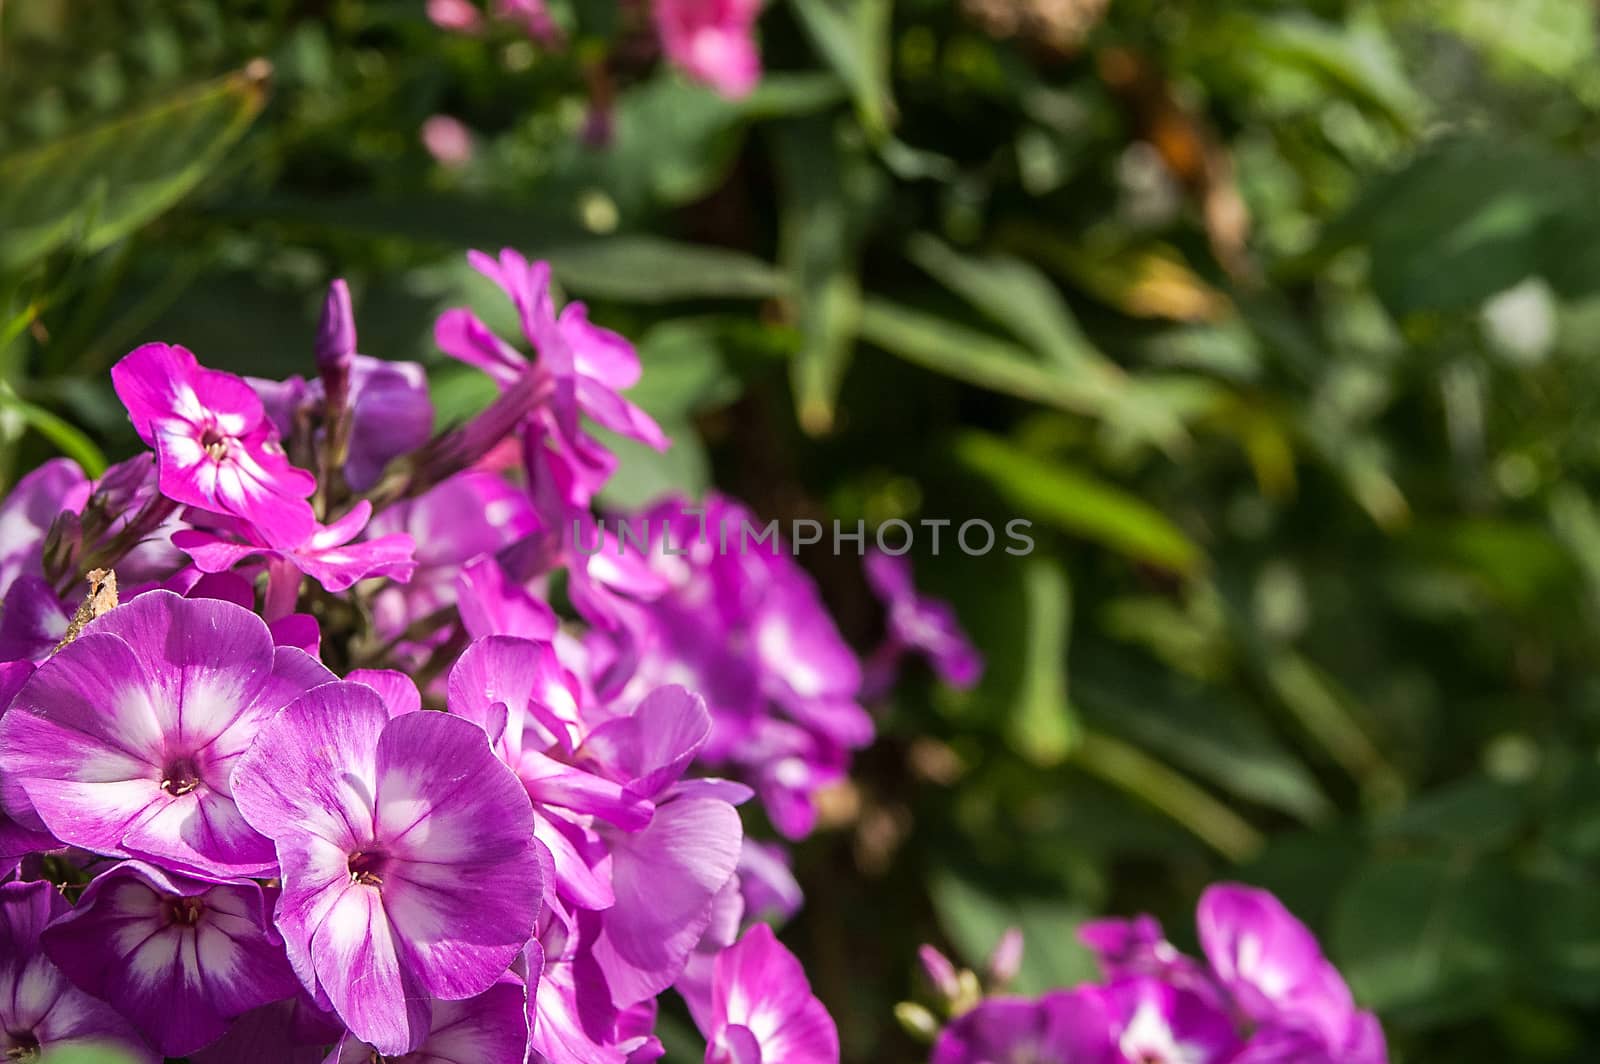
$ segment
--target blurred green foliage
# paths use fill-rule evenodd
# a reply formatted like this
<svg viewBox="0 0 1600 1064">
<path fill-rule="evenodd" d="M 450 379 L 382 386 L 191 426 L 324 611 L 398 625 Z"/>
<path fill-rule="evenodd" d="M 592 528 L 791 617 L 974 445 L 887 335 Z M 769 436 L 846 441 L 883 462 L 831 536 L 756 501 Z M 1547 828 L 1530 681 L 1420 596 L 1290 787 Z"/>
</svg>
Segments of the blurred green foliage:
<svg viewBox="0 0 1600 1064">
<path fill-rule="evenodd" d="M 1153 910 L 1181 937 L 1202 884 L 1225 876 L 1269 884 L 1321 932 L 1364 1003 L 1381 1009 L 1400 1062 L 1600 1060 L 1600 176 L 1600 79 L 1594 6 L 1579 0 L 1109 0 L 772 0 L 760 26 L 769 73 L 753 96 L 731 103 L 681 81 L 649 56 L 648 33 L 606 0 L 557 3 L 571 45 L 549 54 L 501 29 L 479 39 L 438 32 L 417 0 L 14 0 L 0 8 L 0 438 L 7 477 L 58 451 L 93 467 L 133 442 L 104 370 L 137 341 L 184 342 L 210 364 L 264 376 L 307 370 L 315 309 L 331 276 L 351 278 L 366 353 L 428 363 L 446 419 L 487 401 L 485 382 L 431 351 L 431 315 L 463 299 L 507 323 L 460 252 L 509 244 L 551 259 L 563 287 L 639 342 L 647 372 L 637 395 L 678 440 L 662 459 L 628 446 L 612 504 L 715 482 L 771 517 L 1033 520 L 1038 551 L 1024 559 L 918 546 L 919 578 L 953 600 L 990 661 L 983 684 L 964 696 L 909 675 L 829 828 L 799 851 L 809 905 L 791 932 L 856 1061 L 916 1059 L 890 1009 L 913 992 L 913 947 L 932 939 L 976 963 L 1008 924 L 1028 932 L 1023 991 L 1086 976 L 1073 927 L 1088 915 Z M 851 636 L 868 645 L 879 623 L 852 556 L 806 555 Z M 457 169 L 433 162 L 417 132 L 437 112 L 474 130 L 475 157 Z M 584 141 L 591 91 L 615 98 L 609 145 Z"/>
</svg>

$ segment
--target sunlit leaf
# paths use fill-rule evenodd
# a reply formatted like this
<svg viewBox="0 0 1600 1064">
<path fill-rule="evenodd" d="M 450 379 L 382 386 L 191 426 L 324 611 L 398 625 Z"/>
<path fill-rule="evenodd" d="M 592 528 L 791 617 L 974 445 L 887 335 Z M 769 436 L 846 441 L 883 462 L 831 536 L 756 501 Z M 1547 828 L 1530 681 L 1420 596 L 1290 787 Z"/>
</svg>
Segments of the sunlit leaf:
<svg viewBox="0 0 1600 1064">
<path fill-rule="evenodd" d="M 912 260 L 1040 355 L 1064 368 L 1081 367 L 1103 361 L 1103 357 L 1085 337 L 1068 307 L 1047 277 L 1026 261 L 1005 255 L 984 256 L 959 253 L 936 239 L 923 234 L 914 238 L 907 249 Z"/>
<path fill-rule="evenodd" d="M 107 461 L 94 442 L 68 421 L 45 409 L 20 398 L 7 385 L 0 385 L 0 411 L 7 411 L 19 418 L 21 422 L 44 437 L 64 455 L 76 461 L 90 477 L 98 477 L 106 469 Z"/>
<path fill-rule="evenodd" d="M 957 457 L 966 468 L 986 478 L 1006 500 L 1029 516 L 1094 541 L 1136 559 L 1183 573 L 1196 569 L 1203 561 L 1199 547 L 1164 515 L 1140 499 L 1077 468 L 1039 458 L 995 437 L 975 432 L 964 435 L 957 443 Z"/>
<path fill-rule="evenodd" d="M 769 264 L 746 253 L 708 246 L 685 244 L 651 236 L 622 236 L 596 239 L 552 249 L 547 255 L 557 280 L 576 295 L 630 302 L 658 303 L 705 298 L 767 298 L 783 291 L 782 276 Z"/>
</svg>

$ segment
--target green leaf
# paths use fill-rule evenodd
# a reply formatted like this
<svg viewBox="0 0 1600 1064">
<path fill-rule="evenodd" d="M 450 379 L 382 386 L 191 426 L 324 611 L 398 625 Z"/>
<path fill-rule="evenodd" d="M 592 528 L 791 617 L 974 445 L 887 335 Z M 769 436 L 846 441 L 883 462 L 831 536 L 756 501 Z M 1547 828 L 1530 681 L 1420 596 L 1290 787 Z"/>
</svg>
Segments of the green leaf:
<svg viewBox="0 0 1600 1064">
<path fill-rule="evenodd" d="M 1025 349 L 941 317 L 870 296 L 863 303 L 860 324 L 862 338 L 906 360 L 973 385 L 1079 413 L 1096 414 L 1103 410 L 1109 397 L 1105 383 L 1080 375 L 1067 375 L 1039 364 Z"/>
<path fill-rule="evenodd" d="M 1343 970 L 1361 1004 L 1378 1009 L 1408 1009 L 1420 1017 L 1436 1019 L 1468 1015 L 1500 993 L 1512 975 L 1512 959 L 1524 913 L 1514 879 L 1499 865 L 1462 862 L 1439 856 L 1425 855 L 1374 859 L 1356 871 L 1336 902 L 1328 944 L 1333 959 Z"/>
<path fill-rule="evenodd" d="M 1253 20 L 1255 30 L 1248 45 L 1259 56 L 1297 65 L 1322 79 L 1341 92 L 1383 112 L 1399 128 L 1409 130 L 1417 124 L 1424 109 L 1423 101 L 1407 76 L 1407 66 L 1380 20 L 1369 17 L 1358 17 L 1345 27 L 1302 15 L 1298 14 Z"/>
<path fill-rule="evenodd" d="M 1401 169 L 1371 183 L 1351 208 L 1330 226 L 1309 261 L 1322 263 L 1335 250 L 1362 243 L 1369 248 L 1373 286 L 1394 314 L 1467 309 L 1531 276 L 1543 276 L 1562 294 L 1583 294 L 1600 288 L 1600 254 L 1595 248 L 1600 220 L 1592 199 L 1593 169 L 1547 149 L 1510 140 L 1459 138 L 1432 145 Z"/>
<path fill-rule="evenodd" d="M 1201 550 L 1170 520 L 1142 500 L 1085 472 L 1035 456 L 997 437 L 971 431 L 959 439 L 956 450 L 958 461 L 969 470 L 985 478 L 1007 501 L 1028 515 L 1108 547 L 1131 558 L 1182 573 L 1194 572 L 1203 561 Z"/>
<path fill-rule="evenodd" d="M 265 104 L 267 67 L 262 63 L 170 98 L 153 107 L 0 161 L 0 268 L 21 268 L 67 243 L 90 253 L 123 238 L 181 200 L 223 157 Z"/>
<path fill-rule="evenodd" d="M 91 478 L 99 477 L 106 469 L 106 459 L 97 446 L 83 433 L 74 426 L 54 413 L 18 397 L 8 385 L 0 384 L 0 409 L 16 416 L 22 423 L 38 432 L 47 439 L 63 454 L 77 462 Z"/>
<path fill-rule="evenodd" d="M 1091 725 L 1121 735 L 1239 798 L 1287 813 L 1305 822 L 1326 821 L 1335 809 L 1307 766 L 1275 737 L 1269 728 L 1241 702 L 1190 683 L 1182 683 L 1168 671 L 1151 669 L 1147 659 L 1096 653 L 1074 679 L 1075 697 Z"/>
<path fill-rule="evenodd" d="M 781 275 L 770 264 L 745 253 L 716 247 L 686 244 L 650 236 L 620 236 L 597 239 L 553 249 L 547 254 L 554 274 L 563 286 L 580 295 L 625 302 L 658 303 L 707 298 L 770 298 L 785 290 Z"/>
<path fill-rule="evenodd" d="M 661 422 L 685 423 L 694 413 L 731 402 L 740 392 L 741 384 L 724 364 L 718 320 L 705 318 L 689 318 L 666 321 L 651 328 L 640 340 L 637 347 L 643 371 L 639 383 L 627 391 L 627 397 Z"/>
<path fill-rule="evenodd" d="M 1130 378 L 1089 365 L 1071 369 L 1039 362 L 1027 349 L 936 315 L 870 296 L 863 301 L 859 326 L 860 338 L 915 364 L 980 387 L 1101 420 L 1109 433 L 1123 442 L 1154 443 L 1169 453 L 1181 453 L 1188 443 L 1185 420 L 1215 408 L 1221 393 L 1216 383 L 1194 376 L 1153 376 Z"/>
<path fill-rule="evenodd" d="M 546 179 L 540 185 L 537 194 L 561 212 L 572 212 L 581 198 L 599 189 L 614 201 L 624 219 L 635 219 L 659 207 L 677 207 L 705 197 L 721 183 L 739 151 L 745 129 L 754 121 L 809 113 L 833 106 L 846 96 L 838 78 L 828 73 L 784 74 L 768 74 L 754 92 L 741 100 L 730 100 L 703 86 L 666 74 L 629 88 L 617 103 L 612 141 L 605 151 L 597 151 L 574 136 L 557 148 Z"/>
<path fill-rule="evenodd" d="M 122 1051 L 111 1048 L 94 1048 L 78 1046 L 47 1051 L 41 1058 L 41 1064 L 134 1064 L 134 1059 Z"/>
<path fill-rule="evenodd" d="M 850 89 L 862 124 L 874 140 L 887 135 L 894 119 L 894 106 L 889 79 L 889 64 L 891 0 L 791 0 L 803 27 L 820 55 Z"/>
<path fill-rule="evenodd" d="M 858 155 L 848 154 L 839 143 L 831 121 L 820 119 L 785 124 L 775 132 L 775 156 L 781 195 L 780 256 L 789 279 L 801 343 L 790 365 L 798 420 L 806 432 L 821 435 L 832 428 L 838 394 L 853 350 L 861 309 L 861 285 L 856 272 L 864 209 L 862 190 L 863 165 Z"/>
<path fill-rule="evenodd" d="M 1067 666 L 1072 614 L 1071 588 L 1064 568 L 1051 558 L 1031 557 L 1026 562 L 1022 588 L 1026 635 L 1021 683 L 1007 723 L 1007 736 L 1013 747 L 1036 765 L 1057 765 L 1069 755 L 1079 736 L 1080 726 L 1068 694 Z"/>
<path fill-rule="evenodd" d="M 914 236 L 907 249 L 911 260 L 1044 358 L 1067 370 L 1104 363 L 1104 358 L 1084 336 L 1069 308 L 1047 276 L 1027 261 L 1007 255 L 983 256 L 959 253 L 928 234 Z"/>
</svg>

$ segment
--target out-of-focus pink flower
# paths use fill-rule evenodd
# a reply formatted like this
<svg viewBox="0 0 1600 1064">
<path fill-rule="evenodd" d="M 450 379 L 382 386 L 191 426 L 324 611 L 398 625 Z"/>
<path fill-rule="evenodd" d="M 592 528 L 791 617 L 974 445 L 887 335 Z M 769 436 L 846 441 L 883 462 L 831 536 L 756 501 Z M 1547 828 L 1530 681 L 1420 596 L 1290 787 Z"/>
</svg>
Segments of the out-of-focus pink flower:
<svg viewBox="0 0 1600 1064">
<path fill-rule="evenodd" d="M 439 114 L 426 119 L 421 128 L 421 140 L 426 150 L 441 165 L 453 168 L 463 166 L 470 161 L 474 153 L 474 141 L 470 130 L 456 118 L 447 115 Z"/>
<path fill-rule="evenodd" d="M 453 32 L 472 34 L 480 33 L 484 24 L 483 15 L 470 0 L 428 0 L 427 13 L 430 20 L 441 29 Z"/>
<path fill-rule="evenodd" d="M 748 94 L 758 82 L 761 71 L 760 58 L 753 36 L 754 23 L 760 11 L 760 0 L 654 0 L 654 16 L 662 46 L 669 60 L 691 77 L 708 85 L 724 96 L 738 98 Z"/>
<path fill-rule="evenodd" d="M 559 27 L 551 16 L 544 0 L 496 0 L 494 11 L 496 16 L 518 26 L 534 40 L 549 47 L 561 43 L 563 36 Z"/>
</svg>

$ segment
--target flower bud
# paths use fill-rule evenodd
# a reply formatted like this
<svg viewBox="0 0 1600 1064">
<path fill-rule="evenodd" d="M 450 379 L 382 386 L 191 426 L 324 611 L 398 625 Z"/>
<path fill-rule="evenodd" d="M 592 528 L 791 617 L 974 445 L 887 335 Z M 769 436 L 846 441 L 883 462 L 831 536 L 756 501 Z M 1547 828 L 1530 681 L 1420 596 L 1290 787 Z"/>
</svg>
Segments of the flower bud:
<svg viewBox="0 0 1600 1064">
<path fill-rule="evenodd" d="M 894 1014 L 903 1029 L 912 1037 L 924 1043 L 931 1043 L 938 1037 L 940 1030 L 939 1020 L 926 1008 L 913 1002 L 899 1002 L 894 1009 Z"/>
<path fill-rule="evenodd" d="M 1016 976 L 1021 966 L 1024 950 L 1024 939 L 1020 928 L 1013 926 L 1005 931 L 996 945 L 987 962 L 988 975 L 991 986 L 998 988 L 1009 984 Z"/>
<path fill-rule="evenodd" d="M 324 306 L 315 345 L 315 359 L 328 396 L 344 396 L 348 389 L 349 376 L 356 352 L 356 333 L 350 294 L 344 279 L 335 279 L 331 284 Z"/>
<path fill-rule="evenodd" d="M 955 966 L 945 955 L 931 945 L 924 945 L 918 948 L 918 957 L 924 973 L 932 987 L 939 996 L 947 1001 L 952 1001 L 959 995 L 961 990 Z"/>
</svg>

